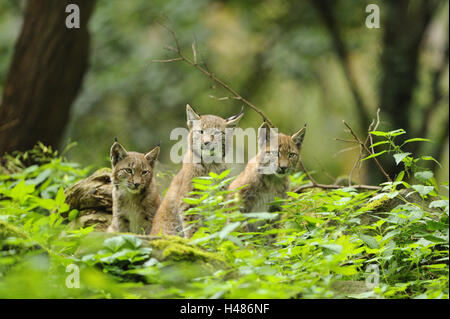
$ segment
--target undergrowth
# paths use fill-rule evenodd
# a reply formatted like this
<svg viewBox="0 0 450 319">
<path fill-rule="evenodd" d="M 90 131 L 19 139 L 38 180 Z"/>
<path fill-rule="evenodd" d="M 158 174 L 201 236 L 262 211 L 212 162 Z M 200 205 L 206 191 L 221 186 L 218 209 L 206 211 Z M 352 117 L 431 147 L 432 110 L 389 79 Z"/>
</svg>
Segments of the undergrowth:
<svg viewBox="0 0 450 319">
<path fill-rule="evenodd" d="M 214 174 L 193 180 L 195 190 L 184 200 L 193 206 L 187 213 L 202 215 L 200 228 L 191 240 L 168 238 L 154 242 L 129 234 L 93 237 L 93 226 L 70 231 L 66 223 L 79 215 L 65 203 L 64 189 L 87 175 L 90 170 L 68 162 L 61 156 L 41 144 L 28 153 L 17 153 L 2 160 L 0 180 L 0 298 L 448 298 L 449 282 L 448 258 L 449 254 L 449 201 L 442 191 L 449 185 L 437 185 L 433 172 L 420 166 L 422 162 L 435 159 L 428 157 L 415 158 L 395 143 L 395 135 L 404 134 L 403 130 L 389 132 L 371 132 L 382 139 L 375 147 L 386 147 L 374 156 L 392 156 L 404 169 L 393 182 L 383 183 L 378 191 L 358 191 L 350 187 L 329 191 L 318 189 L 300 193 L 288 192 L 286 199 L 277 199 L 278 212 L 241 213 L 239 201 L 233 192 L 225 190 L 232 179 L 227 171 L 220 175 Z M 290 176 L 292 189 L 308 182 L 302 172 Z M 257 232 L 245 232 L 249 223 L 261 225 Z M 418 142 L 424 139 L 412 139 L 405 142 Z M 339 284 L 343 284 L 347 289 L 338 289 Z"/>
</svg>

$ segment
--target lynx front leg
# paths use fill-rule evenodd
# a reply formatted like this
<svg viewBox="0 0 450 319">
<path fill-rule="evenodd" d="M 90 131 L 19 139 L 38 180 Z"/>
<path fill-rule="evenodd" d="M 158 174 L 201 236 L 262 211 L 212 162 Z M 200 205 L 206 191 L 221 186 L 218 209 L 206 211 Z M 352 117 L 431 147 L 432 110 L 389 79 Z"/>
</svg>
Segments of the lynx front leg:
<svg viewBox="0 0 450 319">
<path fill-rule="evenodd" d="M 115 214 L 113 214 L 111 225 L 108 227 L 107 232 L 128 232 L 130 227 L 129 224 L 129 220 L 124 216 L 119 216 Z"/>
<path fill-rule="evenodd" d="M 181 210 L 180 214 L 182 223 L 181 222 L 182 228 L 182 233 L 184 233 L 184 237 L 187 238 L 191 238 L 196 231 L 200 228 L 200 220 L 199 222 L 200 216 L 197 214 L 186 214 L 186 213 L 191 206 L 187 206 L 185 209 Z"/>
</svg>

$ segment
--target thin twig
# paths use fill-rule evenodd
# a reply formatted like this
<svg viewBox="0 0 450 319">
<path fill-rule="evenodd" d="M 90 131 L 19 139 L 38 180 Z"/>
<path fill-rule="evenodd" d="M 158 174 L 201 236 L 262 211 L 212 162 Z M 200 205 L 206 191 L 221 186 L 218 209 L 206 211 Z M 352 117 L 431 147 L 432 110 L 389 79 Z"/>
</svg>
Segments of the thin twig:
<svg viewBox="0 0 450 319">
<path fill-rule="evenodd" d="M 315 188 L 328 189 L 338 189 L 351 188 L 358 189 L 375 190 L 379 190 L 382 188 L 378 186 L 368 185 L 354 185 L 350 186 L 338 185 L 332 185 L 312 183 L 308 183 L 308 184 L 303 185 L 295 189 L 293 192 L 297 193 L 301 193 L 303 191 L 307 189 Z"/>
<path fill-rule="evenodd" d="M 236 91 L 227 84 L 218 78 L 211 72 L 204 68 L 196 62 L 196 55 L 195 45 L 192 46 L 194 53 L 194 61 L 191 60 L 184 55 L 182 51 L 177 37 L 175 33 L 171 28 L 166 25 L 162 24 L 162 26 L 168 30 L 172 36 L 174 40 L 176 46 L 175 48 L 168 46 L 167 49 L 171 51 L 176 53 L 179 57 L 174 59 L 168 59 L 174 61 L 160 60 L 155 60 L 151 61 L 157 63 L 162 61 L 166 62 L 181 61 L 181 60 L 189 64 L 207 76 L 212 80 L 234 95 L 236 99 L 240 100 L 260 115 L 263 119 L 266 122 L 272 127 L 274 127 L 273 123 L 269 120 L 267 116 L 260 109 L 250 102 L 243 97 Z"/>
<path fill-rule="evenodd" d="M 304 165 L 302 160 L 300 157 L 299 162 L 303 171 L 310 181 L 311 181 L 312 185 L 318 185 L 314 178 L 311 176 L 309 172 Z"/>
<path fill-rule="evenodd" d="M 372 154 L 372 153 L 368 147 L 364 144 L 354 132 L 350 125 L 348 124 L 343 120 L 343 124 L 347 127 L 352 135 L 360 144 L 366 151 L 368 154 Z M 377 157 L 373 157 L 373 159 L 378 167 L 379 169 L 389 182 L 392 182 L 392 180 L 390 177 L 383 168 L 379 162 L 376 158 Z"/>
<path fill-rule="evenodd" d="M 152 60 L 151 63 L 167 63 L 177 61 L 182 61 L 182 59 L 180 58 L 171 58 L 173 59 L 157 60 Z"/>
</svg>

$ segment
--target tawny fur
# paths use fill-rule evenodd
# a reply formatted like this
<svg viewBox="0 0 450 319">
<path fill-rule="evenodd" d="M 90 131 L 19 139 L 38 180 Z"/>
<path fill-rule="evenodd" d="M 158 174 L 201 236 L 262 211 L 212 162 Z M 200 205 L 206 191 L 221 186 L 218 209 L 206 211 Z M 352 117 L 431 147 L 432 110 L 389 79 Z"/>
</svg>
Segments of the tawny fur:
<svg viewBox="0 0 450 319">
<path fill-rule="evenodd" d="M 111 147 L 111 160 L 113 169 L 112 176 L 113 192 L 112 190 L 113 208 L 113 216 L 111 224 L 108 229 L 108 232 L 131 232 L 141 234 L 147 234 L 150 232 L 156 212 L 160 204 L 160 196 L 154 178 L 154 169 L 157 158 L 159 154 L 159 146 L 155 148 L 145 155 L 140 153 L 132 152 L 128 152 L 117 142 Z"/>
<path fill-rule="evenodd" d="M 291 136 L 290 136 L 278 132 L 278 142 L 277 163 L 276 172 L 272 174 L 264 174 L 260 173 L 259 168 L 264 164 L 270 150 L 269 135 L 262 136 L 259 134 L 258 139 L 266 138 L 265 148 L 259 150 L 257 155 L 251 159 L 245 168 L 230 185 L 229 189 L 232 190 L 242 187 L 237 194 L 242 204 L 242 210 L 244 213 L 253 212 L 272 212 L 277 210 L 276 206 L 270 204 L 277 197 L 283 198 L 288 190 L 289 186 L 289 175 L 300 170 L 300 152 L 306 128 L 303 128 Z M 248 230 L 256 231 L 260 223 L 249 225 Z M 268 131 L 268 127 L 265 122 L 261 127 Z"/>
<path fill-rule="evenodd" d="M 199 121 L 200 125 L 199 129 L 203 131 L 210 129 L 214 129 L 224 133 L 226 128 L 231 128 L 236 126 L 243 114 L 242 112 L 235 116 L 225 119 L 212 115 L 198 115 L 188 104 L 186 107 L 189 131 L 189 144 L 182 167 L 171 183 L 156 214 L 151 234 L 154 235 L 164 234 L 169 235 L 178 235 L 190 238 L 200 226 L 199 223 L 189 224 L 194 220 L 199 220 L 199 215 L 187 215 L 183 213 L 189 209 L 190 205 L 184 202 L 183 198 L 187 197 L 188 193 L 193 190 L 191 180 L 197 177 L 206 176 L 211 172 L 220 173 L 226 169 L 225 163 L 205 163 L 201 157 L 201 163 L 193 163 L 193 141 L 192 143 L 193 128 L 192 121 Z M 200 135 L 202 148 L 215 138 L 204 133 Z"/>
</svg>

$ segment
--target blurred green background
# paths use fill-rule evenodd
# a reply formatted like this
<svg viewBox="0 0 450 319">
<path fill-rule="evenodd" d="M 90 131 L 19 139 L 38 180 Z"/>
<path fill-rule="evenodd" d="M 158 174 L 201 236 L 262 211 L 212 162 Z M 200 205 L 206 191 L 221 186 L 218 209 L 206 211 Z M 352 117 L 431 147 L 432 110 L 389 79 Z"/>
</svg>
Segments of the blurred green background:
<svg viewBox="0 0 450 319">
<path fill-rule="evenodd" d="M 362 123 L 358 108 L 362 105 L 370 119 L 375 118 L 376 108 L 381 107 L 381 129 L 397 129 L 398 117 L 380 103 L 389 100 L 390 91 L 382 84 L 394 87 L 398 82 L 388 74 L 390 69 L 386 55 L 397 59 L 394 64 L 406 68 L 410 62 L 404 55 L 416 54 L 417 68 L 413 71 L 418 81 L 411 87 L 412 97 L 403 116 L 409 119 L 408 137 L 417 137 L 423 122 L 427 121 L 426 137 L 436 141 L 418 150 L 421 154 L 438 154 L 443 165 L 438 171 L 439 178 L 448 180 L 448 15 L 448 1 L 437 1 L 430 17 L 423 23 L 417 52 L 395 51 L 396 37 L 385 32 L 388 24 L 398 21 L 406 27 L 400 40 L 415 36 L 409 25 L 421 25 L 421 18 L 426 14 L 422 9 L 426 1 L 411 1 L 406 12 L 397 7 L 394 1 L 290 1 L 276 0 L 254 1 L 233 1 L 97 0 L 95 10 L 89 22 L 91 36 L 90 65 L 79 94 L 73 106 L 60 149 L 74 140 L 79 144 L 68 152 L 69 159 L 86 165 L 109 166 L 109 149 L 115 136 L 129 150 L 145 152 L 161 141 L 162 150 L 159 167 L 163 171 L 177 168 L 169 159 L 170 146 L 177 142 L 168 140 L 171 129 L 185 126 L 185 106 L 188 102 L 202 114 L 209 113 L 228 117 L 239 112 L 242 102 L 232 99 L 218 99 L 230 95 L 198 71 L 182 62 L 159 64 L 149 61 L 174 57 L 164 46 L 173 44 L 170 34 L 160 23 L 169 25 L 176 33 L 186 54 L 192 57 L 191 44 L 196 42 L 200 60 L 216 75 L 265 112 L 281 132 L 292 134 L 307 122 L 308 129 L 302 153 L 305 164 L 320 181 L 328 183 L 350 171 L 359 152 L 358 148 L 344 150 L 351 146 L 333 138 L 350 138 L 342 123 L 343 118 L 362 136 L 367 129 Z M 20 31 L 25 1 L 1 0 L 0 5 L 0 92 L 4 83 L 16 39 Z M 371 3 L 379 4 L 381 21 L 379 30 L 365 27 L 366 6 Z M 241 128 L 258 127 L 261 122 L 260 116 L 246 106 Z M 367 181 L 367 168 L 363 165 L 362 182 Z M 433 108 L 430 116 L 426 115 L 431 104 Z M 439 76 L 437 84 L 433 77 L 437 72 Z"/>
</svg>

